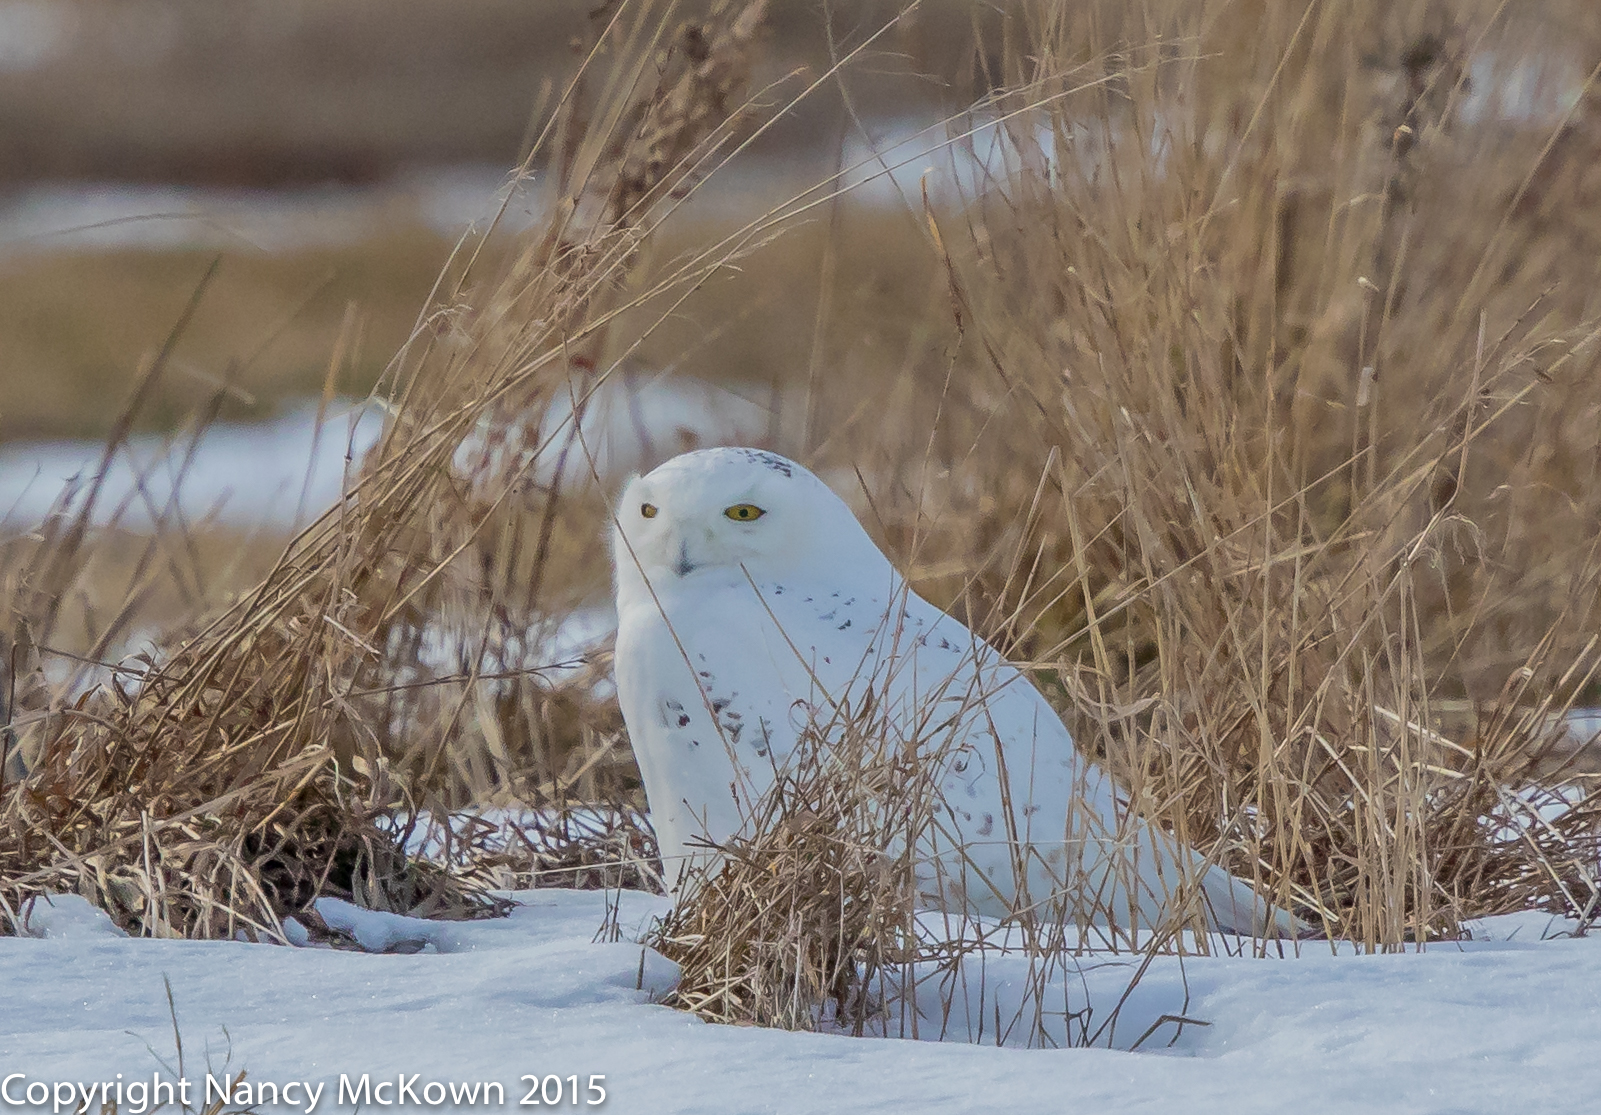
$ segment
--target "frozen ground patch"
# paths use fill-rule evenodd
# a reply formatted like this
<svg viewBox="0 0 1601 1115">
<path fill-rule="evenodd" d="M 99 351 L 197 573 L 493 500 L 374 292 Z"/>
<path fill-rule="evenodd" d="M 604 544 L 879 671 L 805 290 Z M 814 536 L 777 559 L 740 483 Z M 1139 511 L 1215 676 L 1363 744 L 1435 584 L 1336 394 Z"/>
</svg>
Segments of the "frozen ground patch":
<svg viewBox="0 0 1601 1115">
<path fill-rule="evenodd" d="M 112 460 L 93 516 L 96 523 L 118 522 L 128 527 L 148 527 L 171 508 L 190 524 L 209 519 L 238 525 L 288 527 L 310 520 L 336 502 L 345 488 L 347 469 L 353 472 L 382 429 L 382 419 L 376 408 L 346 405 L 329 412 L 319 433 L 315 405 L 301 405 L 267 422 L 251 424 L 215 424 L 193 446 L 150 435 L 131 438 Z M 0 518 L 13 528 L 31 526 L 43 519 L 70 483 L 87 484 L 99 466 L 105 447 L 97 441 L 57 441 L 13 444 L 0 449 Z"/>
<path fill-rule="evenodd" d="M 515 180 L 501 167 L 466 165 L 423 170 L 374 185 L 322 185 L 298 188 L 264 189 L 92 182 L 50 183 L 31 186 L 0 200 L 0 257 L 64 250 L 184 250 L 200 248 L 283 252 L 349 244 L 390 233 L 395 226 L 417 223 L 454 240 L 467 226 L 485 227 L 506 200 L 506 226 L 525 229 L 545 210 L 534 179 Z M 47 26 L 34 19 L 39 33 L 8 47 L 3 38 L 9 24 L 47 5 L 0 2 L 0 73 L 9 60 L 28 59 L 50 45 Z"/>
<path fill-rule="evenodd" d="M 96 522 L 146 528 L 172 507 L 191 525 L 205 519 L 236 525 L 288 528 L 304 524 L 334 505 L 383 429 L 383 410 L 378 404 L 343 402 L 332 409 L 318 429 L 316 405 L 300 405 L 261 423 L 220 423 L 209 427 L 195 445 L 150 435 L 134 437 L 113 457 L 94 517 Z M 619 372 L 598 386 L 586 410 L 582 436 L 604 483 L 615 486 L 631 471 L 650 466 L 691 446 L 760 437 L 767 425 L 766 409 L 730 390 L 687 377 Z M 0 520 L 13 527 L 28 527 L 42 520 L 71 481 L 88 482 L 99 466 L 105 446 L 92 440 L 10 444 L 0 449 Z M 567 400 L 556 402 L 535 444 L 551 443 L 533 470 L 548 479 L 572 413 Z M 575 447 L 565 473 L 569 485 L 588 483 L 588 465 Z M 475 443 L 469 442 L 460 455 L 469 458 Z"/>
<path fill-rule="evenodd" d="M 0 197 L 0 259 L 61 250 L 246 250 L 272 253 L 349 245 L 390 234 L 398 226 L 420 226 L 454 242 L 468 228 L 487 229 L 494 220 L 503 232 L 522 232 L 549 217 L 552 188 L 544 170 L 520 177 L 501 166 L 470 163 L 419 168 L 371 185 L 330 184 L 272 189 L 100 181 L 35 183 Z M 745 157 L 700 168 L 712 173 L 697 185 L 688 205 L 705 213 L 751 219 L 803 191 L 812 196 L 832 188 L 847 187 L 854 202 L 871 206 L 897 205 L 916 194 L 923 172 L 932 170 L 931 185 L 942 200 L 955 200 L 983 180 L 1003 174 L 1016 157 L 998 138 L 991 119 L 974 121 L 972 139 L 948 145 L 951 128 L 937 118 L 873 119 L 870 135 L 852 135 L 845 155 L 848 172 L 836 186 L 825 173 L 785 158 Z M 41 0 L 0 0 L 0 74 L 32 68 L 50 59 L 70 37 L 77 13 Z"/>
<path fill-rule="evenodd" d="M 151 1051 L 173 1055 L 162 976 L 171 978 L 190 1076 L 199 1089 L 208 1055 L 216 1072 L 247 1070 L 249 1082 L 324 1084 L 316 1112 L 354 1112 L 339 1096 L 340 1078 L 430 1083 L 500 1081 L 510 1109 L 527 1093 L 523 1076 L 604 1076 L 607 1111 L 634 1112 L 1228 1112 L 1582 1112 L 1601 1094 L 1601 1067 L 1594 1055 L 1601 1015 L 1601 948 L 1592 939 L 1540 939 L 1524 925 L 1507 940 L 1481 940 L 1395 956 L 1332 956 L 1312 950 L 1294 960 L 1158 959 L 1141 985 L 1143 1012 L 1183 1010 L 1211 1026 L 1188 1028 L 1171 1049 L 1163 1030 L 1139 1054 L 1103 1049 L 1030 1051 L 709 1026 L 649 1001 L 673 979 L 672 966 L 627 940 L 665 901 L 633 892 L 621 895 L 622 942 L 594 943 L 609 900 L 600 892 L 538 891 L 506 920 L 449 926 L 444 948 L 403 956 L 257 945 L 120 939 L 97 934 L 0 939 L 0 980 L 8 990 L 8 1009 L 0 1018 L 0 1059 L 16 1096 L 31 1082 L 135 1080 L 163 1072 Z M 1101 960 L 1090 981 L 1121 989 L 1127 973 Z M 407 1102 L 399 1106 L 439 1111 L 467 1107 Z M 1127 1043 L 1144 1027 L 1131 1015 Z"/>
<path fill-rule="evenodd" d="M 1570 734 L 1581 743 L 1601 740 L 1601 708 L 1578 708 L 1571 711 L 1567 717 Z"/>
</svg>

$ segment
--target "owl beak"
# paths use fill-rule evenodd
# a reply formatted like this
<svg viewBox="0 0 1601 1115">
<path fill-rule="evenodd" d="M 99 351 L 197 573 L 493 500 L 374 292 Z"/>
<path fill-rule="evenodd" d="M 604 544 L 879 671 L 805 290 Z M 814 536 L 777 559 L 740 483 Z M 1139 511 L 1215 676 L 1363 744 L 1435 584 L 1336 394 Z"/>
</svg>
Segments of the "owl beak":
<svg viewBox="0 0 1601 1115">
<path fill-rule="evenodd" d="M 690 561 L 686 541 L 680 540 L 677 557 L 671 567 L 674 573 L 683 578 L 698 567 Z"/>
</svg>

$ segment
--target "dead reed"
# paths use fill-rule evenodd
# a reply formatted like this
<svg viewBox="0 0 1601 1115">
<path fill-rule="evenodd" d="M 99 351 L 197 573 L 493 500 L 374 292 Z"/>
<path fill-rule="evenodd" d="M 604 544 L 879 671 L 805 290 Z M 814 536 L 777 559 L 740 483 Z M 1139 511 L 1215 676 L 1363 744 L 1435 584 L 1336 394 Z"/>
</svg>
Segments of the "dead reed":
<svg viewBox="0 0 1601 1115">
<path fill-rule="evenodd" d="M 444 866 L 455 875 L 496 890 L 520 890 L 548 887 L 584 890 L 644 890 L 665 893 L 649 818 L 642 812 L 608 803 L 589 807 L 575 805 L 534 811 L 477 808 L 441 817 L 421 817 L 406 841 L 424 860 Z"/>
</svg>

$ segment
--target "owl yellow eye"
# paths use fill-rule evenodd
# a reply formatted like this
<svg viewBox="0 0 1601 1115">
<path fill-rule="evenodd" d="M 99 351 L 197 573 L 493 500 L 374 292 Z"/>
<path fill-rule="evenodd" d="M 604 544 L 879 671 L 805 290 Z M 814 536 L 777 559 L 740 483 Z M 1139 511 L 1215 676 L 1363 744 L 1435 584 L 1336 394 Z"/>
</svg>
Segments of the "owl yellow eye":
<svg viewBox="0 0 1601 1115">
<path fill-rule="evenodd" d="M 641 504 L 640 513 L 642 517 L 647 519 L 654 518 L 658 513 L 658 508 L 649 502 Z"/>
<path fill-rule="evenodd" d="M 764 509 L 749 503 L 735 505 L 725 509 L 724 515 L 731 520 L 742 522 L 750 522 L 760 518 L 766 513 Z"/>
</svg>

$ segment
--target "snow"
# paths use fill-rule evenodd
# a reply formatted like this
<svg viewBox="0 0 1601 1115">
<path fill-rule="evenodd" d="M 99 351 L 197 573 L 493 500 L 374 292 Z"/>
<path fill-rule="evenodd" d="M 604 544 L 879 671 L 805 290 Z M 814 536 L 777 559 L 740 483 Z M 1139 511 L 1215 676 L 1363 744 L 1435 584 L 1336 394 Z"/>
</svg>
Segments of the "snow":
<svg viewBox="0 0 1601 1115">
<path fill-rule="evenodd" d="M 40 896 L 22 910 L 23 933 L 27 936 L 60 940 L 90 937 L 126 937 L 125 933 L 113 922 L 107 914 L 78 895 Z"/>
<path fill-rule="evenodd" d="M 736 389 L 669 372 L 651 373 L 621 365 L 600 381 L 586 397 L 579 439 L 573 440 L 563 474 L 568 485 L 588 483 L 590 465 L 608 487 L 619 485 L 629 474 L 644 471 L 677 454 L 705 444 L 742 443 L 762 437 L 772 420 L 767 404 L 747 398 Z M 457 468 L 470 476 L 487 461 L 494 474 L 523 469 L 537 449 L 533 472 L 545 483 L 553 479 L 572 424 L 575 398 L 558 394 L 540 416 L 537 431 L 520 426 L 488 436 L 484 426 L 465 439 L 456 454 Z M 505 443 L 521 447 L 515 457 L 508 456 Z"/>
<path fill-rule="evenodd" d="M 543 171 L 518 176 L 497 165 L 468 163 L 414 168 L 372 185 L 325 184 L 271 189 L 95 181 L 31 183 L 0 197 L 0 260 L 44 252 L 125 249 L 173 250 L 198 248 L 272 253 L 352 245 L 389 234 L 397 225 L 420 225 L 454 242 L 468 229 L 486 230 L 493 220 L 504 233 L 527 231 L 549 216 L 553 185 Z M 752 219 L 798 196 L 810 200 L 842 188 L 853 203 L 871 207 L 919 206 L 925 171 L 932 195 L 942 203 L 969 197 L 978 186 L 1015 168 L 1020 153 L 1002 134 L 993 113 L 952 119 L 929 115 L 877 118 L 847 138 L 839 182 L 789 159 L 746 155 L 718 167 L 700 181 L 684 204 L 691 211 Z M 70 39 L 75 14 L 37 0 L 0 0 L 0 72 L 30 69 L 51 59 Z M 1034 134 L 1045 150 L 1053 150 L 1049 129 Z M 1075 146 L 1083 156 L 1090 142 L 1087 130 Z"/>
<path fill-rule="evenodd" d="M 1569 726 L 1570 734 L 1581 743 L 1601 739 L 1601 708 L 1579 708 L 1571 711 L 1566 718 Z"/>
<path fill-rule="evenodd" d="M 513 180 L 503 168 L 470 164 L 418 170 L 375 185 L 322 184 L 295 188 L 267 189 L 105 182 L 52 182 L 27 185 L 0 199 L 0 259 L 40 252 L 137 248 L 155 250 L 208 249 L 280 252 L 349 245 L 388 233 L 398 224 L 417 223 L 453 240 L 468 226 L 485 227 L 507 198 L 506 228 L 528 228 L 545 209 L 532 180 Z M 51 27 L 40 23 L 37 34 L 9 46 L 0 39 L 0 71 L 29 64 L 55 41 L 43 35 Z M 36 6 L 0 0 L 0 36 Z"/>
<path fill-rule="evenodd" d="M 335 504 L 383 428 L 383 410 L 379 403 L 342 401 L 325 415 L 319 431 L 315 404 L 298 405 L 265 422 L 219 423 L 208 428 L 195 446 L 151 434 L 132 437 L 113 460 L 94 515 L 98 524 L 116 520 L 129 527 L 147 527 L 171 505 L 190 524 L 209 518 L 234 525 L 294 528 Z M 618 484 L 628 473 L 697 444 L 758 437 L 768 424 L 766 408 L 730 390 L 685 376 L 618 371 L 595 390 L 585 414 L 582 437 L 605 484 Z M 93 440 L 9 444 L 0 448 L 0 522 L 15 527 L 41 522 L 70 480 L 93 477 L 105 448 Z M 570 400 L 557 400 L 533 444 L 551 442 L 536 469 L 548 478 L 563 439 L 558 435 L 571 420 Z M 588 466 L 576 448 L 566 471 L 569 484 L 587 481 Z M 459 456 L 470 459 L 477 443 L 471 439 Z"/>
<path fill-rule="evenodd" d="M 49 1111 L 26 1103 L 27 1085 L 89 1084 L 173 1079 L 177 1063 L 163 977 L 170 980 L 193 1098 L 199 1100 L 208 1063 L 214 1074 L 246 1072 L 249 1084 L 310 1082 L 273 1111 L 353 1112 L 357 1106 L 339 1086 L 406 1078 L 419 1099 L 397 1105 L 433 1111 L 470 1108 L 423 1098 L 429 1082 L 500 1081 L 507 1107 L 519 1106 L 531 1074 L 553 1090 L 547 1076 L 576 1077 L 604 1076 L 605 1110 L 624 1112 L 967 1112 L 971 1111 L 1424 1112 L 1585 1111 L 1601 1089 L 1601 1060 L 1594 1055 L 1601 1012 L 1601 949 L 1593 939 L 1541 938 L 1566 924 L 1535 914 L 1479 925 L 1476 939 L 1393 956 L 1332 955 L 1319 945 L 1292 959 L 1157 958 L 1131 998 L 1113 1044 L 1126 1047 L 1162 1012 L 1203 1020 L 1166 1046 L 1174 1027 L 1165 1025 L 1136 1053 L 1106 1048 L 1035 1050 L 711 1026 L 650 1001 L 674 980 L 673 966 L 630 940 L 666 900 L 636 893 L 536 891 L 505 920 L 441 925 L 327 905 L 324 920 L 346 918 L 373 943 L 425 933 L 421 952 L 382 954 L 236 943 L 128 939 L 86 928 L 78 899 L 57 900 L 60 922 L 30 920 L 44 938 L 0 938 L 0 982 L 9 992 L 0 1023 L 0 1064 L 20 1105 L 0 1103 L 3 1111 Z M 1082 984 L 1104 1016 L 1132 974 L 1135 957 L 1086 957 Z M 600 933 L 615 899 L 622 940 Z M 126 1095 L 123 1115 L 142 1115 L 135 1096 Z"/>
<path fill-rule="evenodd" d="M 190 444 L 152 435 L 133 436 L 112 461 L 94 513 L 97 524 L 115 520 L 129 527 L 147 527 L 172 506 L 190 524 L 213 516 L 217 521 L 246 525 L 301 526 L 336 502 L 363 455 L 379 436 L 383 421 L 375 407 L 344 404 L 329 411 L 319 431 L 315 404 L 300 405 L 267 422 L 247 424 L 220 423 L 207 429 L 189 457 Z M 70 481 L 88 482 L 99 465 L 105 445 L 90 440 L 11 444 L 0 449 L 0 520 L 13 527 L 41 522 Z"/>
<path fill-rule="evenodd" d="M 435 951 L 447 951 L 454 941 L 451 923 L 402 916 L 364 909 L 343 900 L 325 897 L 314 900 L 313 907 L 328 927 L 347 935 L 366 953 L 415 953 L 431 946 Z"/>
</svg>

